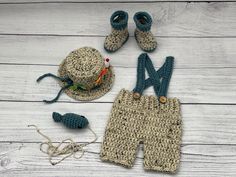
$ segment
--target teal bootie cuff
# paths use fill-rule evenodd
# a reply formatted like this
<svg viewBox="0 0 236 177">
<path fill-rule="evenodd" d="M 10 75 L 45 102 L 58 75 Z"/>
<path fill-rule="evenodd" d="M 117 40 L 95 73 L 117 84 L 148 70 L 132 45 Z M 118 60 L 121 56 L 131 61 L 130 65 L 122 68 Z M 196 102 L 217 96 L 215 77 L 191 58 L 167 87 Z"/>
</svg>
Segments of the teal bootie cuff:
<svg viewBox="0 0 236 177">
<path fill-rule="evenodd" d="M 149 31 L 151 28 L 152 23 L 152 19 L 150 15 L 148 13 L 144 12 L 137 12 L 134 16 L 133 18 L 138 29 L 142 31 Z"/>
<path fill-rule="evenodd" d="M 128 13 L 124 11 L 119 10 L 119 11 L 114 12 L 111 17 L 110 20 L 111 25 L 114 29 L 119 30 L 121 30 L 127 27 L 128 21 Z"/>
</svg>

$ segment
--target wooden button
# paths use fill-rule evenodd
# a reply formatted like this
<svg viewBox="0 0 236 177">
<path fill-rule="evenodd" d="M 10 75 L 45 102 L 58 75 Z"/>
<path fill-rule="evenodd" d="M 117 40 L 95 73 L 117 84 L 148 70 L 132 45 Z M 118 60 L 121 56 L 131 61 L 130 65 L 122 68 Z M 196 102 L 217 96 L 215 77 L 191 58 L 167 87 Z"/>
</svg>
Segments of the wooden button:
<svg viewBox="0 0 236 177">
<path fill-rule="evenodd" d="M 135 92 L 133 95 L 134 99 L 139 99 L 141 95 L 139 94 L 141 93 Z"/>
<path fill-rule="evenodd" d="M 165 102 L 166 104 L 167 98 L 165 96 L 160 96 L 159 101 L 164 104 Z"/>
</svg>

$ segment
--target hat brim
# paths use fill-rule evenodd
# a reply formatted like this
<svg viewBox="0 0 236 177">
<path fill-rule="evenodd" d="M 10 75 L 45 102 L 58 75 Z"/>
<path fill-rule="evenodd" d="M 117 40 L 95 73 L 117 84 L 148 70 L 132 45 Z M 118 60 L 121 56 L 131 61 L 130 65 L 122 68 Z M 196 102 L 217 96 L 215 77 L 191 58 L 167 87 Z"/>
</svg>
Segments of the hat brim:
<svg viewBox="0 0 236 177">
<path fill-rule="evenodd" d="M 85 90 L 73 90 L 69 88 L 65 90 L 65 93 L 70 97 L 76 100 L 87 101 L 97 99 L 104 95 L 112 88 L 115 77 L 113 68 L 114 67 L 110 66 L 108 71 L 106 80 L 98 87 L 90 90 L 89 91 Z M 67 76 L 65 66 L 65 60 L 63 60 L 63 61 L 59 67 L 58 71 L 58 75 L 61 77 L 63 77 Z M 65 86 L 66 83 L 61 82 L 59 83 L 61 87 Z"/>
</svg>

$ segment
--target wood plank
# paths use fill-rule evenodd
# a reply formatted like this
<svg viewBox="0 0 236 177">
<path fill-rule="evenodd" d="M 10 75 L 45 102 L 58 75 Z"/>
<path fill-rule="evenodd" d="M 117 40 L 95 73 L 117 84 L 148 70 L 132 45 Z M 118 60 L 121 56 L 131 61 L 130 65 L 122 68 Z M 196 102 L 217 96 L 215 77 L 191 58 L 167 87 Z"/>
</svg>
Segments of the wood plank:
<svg viewBox="0 0 236 177">
<path fill-rule="evenodd" d="M 104 37 L 77 37 L 69 36 L 71 37 L 59 36 L 10 36 L 0 35 L 0 63 L 39 64 L 59 65 L 62 59 L 66 57 L 71 50 L 85 46 L 92 46 L 99 50 L 105 56 L 110 57 L 114 66 L 129 67 L 136 67 L 137 63 L 137 58 L 142 51 L 138 47 L 134 38 L 132 36 L 125 46 L 114 54 L 107 53 L 103 48 Z M 149 55 L 153 60 L 154 65 L 158 66 L 164 57 L 171 55 L 176 57 L 176 68 L 185 68 L 220 67 L 236 67 L 236 52 L 234 46 L 236 46 L 236 38 L 161 38 L 158 38 L 159 45 L 157 51 Z"/>
<path fill-rule="evenodd" d="M 97 134 L 99 136 L 97 143 L 102 141 L 105 128 L 112 105 L 112 103 L 57 103 L 49 105 L 45 105 L 41 103 L 33 102 L 34 103 L 25 102 L 27 103 L 15 102 L 0 102 L 0 131 L 0 142 L 12 141 L 15 142 L 40 142 L 46 140 L 38 134 L 34 128 L 28 128 L 27 126 L 31 124 L 35 124 L 47 135 L 51 137 L 53 141 L 60 141 L 67 138 L 72 138 L 76 141 L 81 142 L 89 141 L 93 139 L 93 134 L 86 129 L 82 130 L 75 130 L 67 129 L 61 124 L 55 123 L 52 119 L 52 112 L 56 111 L 62 113 L 72 112 L 86 116 L 90 122 L 91 127 Z M 234 128 L 236 125 L 236 105 L 182 105 L 183 129 L 183 144 L 236 144 L 236 129 Z"/>
<path fill-rule="evenodd" d="M 236 104 L 236 94 L 235 89 L 236 83 L 235 68 L 217 68 L 211 69 L 175 69 L 172 78 L 169 89 L 168 97 L 176 97 L 180 99 L 182 103 L 207 103 Z M 24 65 L 0 65 L 0 73 L 1 77 L 0 84 L 0 100 L 35 101 L 41 101 L 44 99 L 51 99 L 55 97 L 60 88 L 55 80 L 48 78 L 36 84 L 36 79 L 41 75 L 49 72 L 56 73 L 58 68 L 57 66 L 46 66 Z M 118 92 L 123 88 L 130 90 L 134 88 L 136 80 L 136 68 L 128 68 L 116 67 L 115 70 L 116 77 L 114 86 L 110 92 L 96 101 L 109 102 L 113 101 Z M 60 101 L 64 101 L 75 102 L 75 100 L 69 98 L 66 94 L 62 94 Z M 153 90 L 151 86 L 144 94 L 153 94 Z M 163 60 L 158 62 L 162 64 Z"/>
<path fill-rule="evenodd" d="M 104 36 L 110 33 L 109 19 L 112 13 L 117 9 L 122 9 L 128 11 L 130 15 L 129 28 L 132 35 L 134 29 L 133 14 L 141 9 L 150 13 L 153 18 L 153 33 L 157 36 L 236 36 L 236 4 L 233 2 L 198 3 L 176 2 L 177 3 L 169 2 L 157 2 L 153 3 L 116 3 L 115 9 L 114 8 L 114 3 L 52 3 L 20 4 L 0 4 L 0 34 L 45 34 L 68 35 L 99 35 Z"/>
<path fill-rule="evenodd" d="M 9 161 L 4 167 L 0 167 L 0 173 L 5 177 L 15 177 L 22 176 L 27 177 L 36 176 L 40 177 L 51 176 L 78 176 L 103 177 L 105 173 L 108 176 L 127 176 L 152 177 L 156 176 L 160 173 L 144 171 L 143 166 L 142 152 L 139 149 L 139 156 L 136 160 L 133 168 L 129 169 L 109 163 L 101 162 L 101 161 L 97 152 L 101 147 L 94 144 L 89 147 L 94 153 L 86 153 L 82 159 L 76 160 L 72 158 L 67 159 L 59 165 L 55 166 L 50 165 L 46 156 L 39 151 L 39 145 L 28 143 L 20 144 L 12 143 L 14 144 L 1 143 L 0 146 L 2 150 L 2 160 Z M 190 145 L 182 147 L 181 165 L 178 172 L 175 176 L 180 177 L 189 177 L 189 173 L 193 177 L 222 177 L 220 176 L 234 177 L 236 173 L 235 165 L 236 157 L 235 155 L 236 151 L 236 146 L 214 145 Z M 162 176 L 167 177 L 173 176 L 172 174 L 161 173 Z"/>
</svg>

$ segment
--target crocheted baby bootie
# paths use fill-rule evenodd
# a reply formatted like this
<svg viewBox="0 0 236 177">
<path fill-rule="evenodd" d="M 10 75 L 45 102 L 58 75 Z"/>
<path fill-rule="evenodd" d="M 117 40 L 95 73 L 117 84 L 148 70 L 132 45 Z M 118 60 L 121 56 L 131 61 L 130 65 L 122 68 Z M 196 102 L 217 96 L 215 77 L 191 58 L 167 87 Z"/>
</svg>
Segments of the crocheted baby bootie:
<svg viewBox="0 0 236 177">
<path fill-rule="evenodd" d="M 148 13 L 144 12 L 137 12 L 134 16 L 133 18 L 135 22 L 136 26 L 136 29 L 134 34 L 137 42 L 141 49 L 147 52 L 151 52 L 155 50 L 157 46 L 157 44 L 156 40 L 154 36 L 150 30 L 151 30 L 152 20 L 151 16 Z"/>
<path fill-rule="evenodd" d="M 110 23 L 112 27 L 111 33 L 105 38 L 104 49 L 109 52 L 114 52 L 121 48 L 124 43 L 128 40 L 129 36 L 128 30 L 127 27 L 128 19 L 128 15 L 126 12 L 122 11 L 117 11 L 113 13 L 110 19 Z"/>
</svg>

